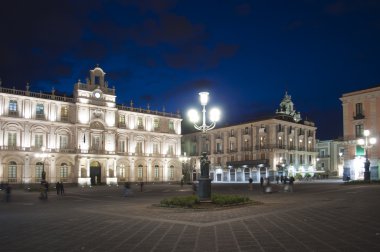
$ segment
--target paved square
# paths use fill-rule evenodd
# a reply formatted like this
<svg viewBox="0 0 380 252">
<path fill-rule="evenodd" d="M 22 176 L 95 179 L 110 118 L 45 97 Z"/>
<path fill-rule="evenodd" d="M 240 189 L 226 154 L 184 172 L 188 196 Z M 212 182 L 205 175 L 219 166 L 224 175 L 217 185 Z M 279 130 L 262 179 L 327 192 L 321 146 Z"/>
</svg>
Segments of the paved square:
<svg viewBox="0 0 380 252">
<path fill-rule="evenodd" d="M 352 185 L 346 186 L 339 183 L 311 183 L 295 184 L 295 193 L 284 193 L 281 185 L 273 185 L 274 192 L 270 194 L 263 194 L 256 184 L 253 191 L 249 191 L 247 184 L 212 185 L 213 192 L 246 195 L 265 204 L 244 207 L 215 210 L 194 210 L 157 208 L 152 204 L 158 204 L 161 199 L 178 195 L 191 195 L 191 186 L 168 185 L 166 184 L 146 185 L 142 193 L 135 184 L 133 197 L 123 197 L 123 187 L 66 188 L 66 195 L 60 198 L 52 190 L 47 201 L 38 200 L 38 192 L 25 192 L 21 190 L 13 190 L 11 203 L 0 202 L 0 247 L 2 251 L 380 251 L 380 185 Z"/>
</svg>

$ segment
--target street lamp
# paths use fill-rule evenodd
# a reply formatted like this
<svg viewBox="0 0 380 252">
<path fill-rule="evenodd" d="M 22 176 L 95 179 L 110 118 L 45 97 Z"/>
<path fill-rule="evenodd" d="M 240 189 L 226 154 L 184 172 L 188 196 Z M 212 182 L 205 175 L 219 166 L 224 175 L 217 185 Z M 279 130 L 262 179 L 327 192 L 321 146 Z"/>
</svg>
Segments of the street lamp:
<svg viewBox="0 0 380 252">
<path fill-rule="evenodd" d="M 48 158 L 48 154 L 46 153 L 45 152 L 45 147 L 41 147 L 42 153 L 37 153 L 35 156 L 42 159 L 42 167 L 41 178 L 41 182 L 45 182 L 46 178 L 46 173 L 44 169 L 44 163 L 47 156 Z"/>
<path fill-rule="evenodd" d="M 200 98 L 200 102 L 202 106 L 202 116 L 203 114 L 202 121 L 202 125 L 197 125 L 199 118 L 198 112 L 194 109 L 189 110 L 188 113 L 189 120 L 194 124 L 194 128 L 202 132 L 202 137 L 205 138 L 206 132 L 214 128 L 217 122 L 220 118 L 220 110 L 215 108 L 210 110 L 209 118 L 211 122 L 210 126 L 206 124 L 206 106 L 208 102 L 208 98 L 209 94 L 208 92 L 200 92 L 199 94 Z M 211 197 L 211 180 L 209 177 L 209 168 L 210 162 L 207 157 L 207 150 L 203 147 L 205 147 L 203 142 L 202 147 L 202 155 L 200 160 L 201 162 L 201 175 L 197 182 L 199 182 L 198 189 L 198 196 L 201 201 L 210 201 Z"/>
<path fill-rule="evenodd" d="M 369 137 L 370 135 L 370 131 L 368 130 L 364 130 L 363 134 L 365 138 L 363 139 L 358 139 L 357 142 L 361 147 L 365 149 L 365 157 L 366 159 L 364 165 L 365 169 L 364 174 L 364 181 L 369 182 L 370 182 L 370 169 L 369 171 L 370 166 L 370 162 L 368 158 L 368 149 L 370 149 L 375 144 L 376 144 L 377 139 L 373 137 Z"/>
</svg>

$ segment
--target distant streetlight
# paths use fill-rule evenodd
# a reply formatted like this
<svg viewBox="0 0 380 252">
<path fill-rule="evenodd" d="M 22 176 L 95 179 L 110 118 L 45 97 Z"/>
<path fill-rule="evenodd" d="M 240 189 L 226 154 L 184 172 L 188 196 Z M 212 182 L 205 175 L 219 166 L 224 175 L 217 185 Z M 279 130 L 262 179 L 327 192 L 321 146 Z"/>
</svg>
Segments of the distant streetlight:
<svg viewBox="0 0 380 252">
<path fill-rule="evenodd" d="M 369 137 L 370 135 L 370 131 L 368 130 L 364 130 L 363 134 L 365 138 L 363 139 L 358 139 L 357 142 L 361 147 L 365 149 L 365 160 L 366 158 L 364 165 L 365 169 L 364 174 L 364 181 L 369 182 L 370 182 L 370 169 L 369 171 L 370 166 L 370 162 L 368 158 L 368 149 L 372 148 L 375 143 L 376 145 L 377 139 L 373 137 Z"/>
<path fill-rule="evenodd" d="M 200 98 L 200 102 L 202 106 L 202 125 L 197 125 L 199 118 L 198 112 L 194 109 L 189 110 L 188 113 L 189 120 L 194 124 L 195 129 L 201 131 L 203 135 L 202 137 L 205 138 L 206 132 L 214 128 L 217 122 L 220 118 L 220 110 L 215 108 L 210 110 L 209 118 L 211 122 L 210 126 L 206 124 L 206 106 L 208 102 L 208 98 L 209 94 L 208 92 L 200 92 L 199 94 Z M 203 142 L 202 146 L 201 169 L 201 175 L 199 179 L 198 178 L 199 183 L 198 188 L 198 196 L 201 201 L 210 201 L 211 197 L 211 180 L 209 177 L 209 166 L 210 162 L 207 157 L 207 150 L 203 147 L 205 147 Z"/>
</svg>

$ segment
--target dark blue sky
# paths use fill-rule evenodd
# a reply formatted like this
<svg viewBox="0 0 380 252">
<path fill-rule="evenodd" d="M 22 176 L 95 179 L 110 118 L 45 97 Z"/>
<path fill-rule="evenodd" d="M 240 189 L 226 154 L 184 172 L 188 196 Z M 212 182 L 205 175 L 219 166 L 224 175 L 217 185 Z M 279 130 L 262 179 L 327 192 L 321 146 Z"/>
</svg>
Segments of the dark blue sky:
<svg viewBox="0 0 380 252">
<path fill-rule="evenodd" d="M 186 112 L 189 107 L 199 107 L 198 91 L 210 91 L 210 106 L 215 105 L 222 109 L 222 120 L 219 125 L 233 124 L 246 121 L 275 112 L 286 90 L 291 96 L 302 117 L 312 119 L 318 128 L 317 137 L 322 140 L 336 138 L 342 135 L 342 108 L 339 99 L 343 93 L 374 86 L 380 83 L 379 65 L 380 53 L 380 0 L 337 0 L 241 1 L 237 0 L 219 1 L 169 1 L 147 0 L 125 1 L 24 1 L 3 1 L 0 10 L 0 75 L 4 86 L 24 89 L 26 82 L 30 82 L 32 90 L 50 91 L 52 86 L 59 91 L 71 94 L 74 83 L 79 78 L 84 81 L 90 69 L 99 64 L 107 74 L 109 84 L 116 87 L 119 103 L 128 104 L 132 99 L 136 106 L 145 108 L 149 102 L 151 109 L 161 110 L 164 105 L 167 112 Z"/>
</svg>

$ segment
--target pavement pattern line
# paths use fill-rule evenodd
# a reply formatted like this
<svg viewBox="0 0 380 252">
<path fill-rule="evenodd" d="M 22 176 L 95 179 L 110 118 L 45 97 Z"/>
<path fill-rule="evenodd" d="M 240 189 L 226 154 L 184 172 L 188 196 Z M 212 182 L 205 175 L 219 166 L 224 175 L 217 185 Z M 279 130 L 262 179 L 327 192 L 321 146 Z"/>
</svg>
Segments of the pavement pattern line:
<svg viewBox="0 0 380 252">
<path fill-rule="evenodd" d="M 200 227 L 205 227 L 223 224 L 233 222 L 252 219 L 274 214 L 288 212 L 297 209 L 312 208 L 316 206 L 320 206 L 322 204 L 328 204 L 329 202 L 319 202 L 315 203 L 302 206 L 298 206 L 290 207 L 286 209 L 282 209 L 282 208 L 274 210 L 272 209 L 268 209 L 268 212 L 260 213 L 255 213 L 251 215 L 230 218 L 228 219 L 207 222 L 203 222 L 200 218 L 200 222 L 190 221 L 177 220 L 171 219 L 166 219 L 159 216 L 155 217 L 144 216 L 132 215 L 134 216 L 111 212 L 106 210 L 94 209 L 84 209 L 78 208 L 78 211 L 94 214 L 105 215 L 119 217 L 134 219 L 150 220 L 151 221 L 164 222 L 176 224 L 180 224 L 193 226 Z M 214 211 L 217 214 L 224 211 L 229 211 L 229 209 L 221 210 L 206 210 L 202 212 L 212 214 Z M 183 213 L 189 212 L 190 213 L 193 211 L 199 211 L 197 210 L 191 210 L 181 209 Z M 242 206 L 248 208 L 253 208 L 256 206 Z M 164 209 L 168 211 L 171 211 L 171 209 Z M 259 205 L 255 207 L 262 207 Z M 272 202 L 268 204 L 273 204 Z"/>
</svg>

